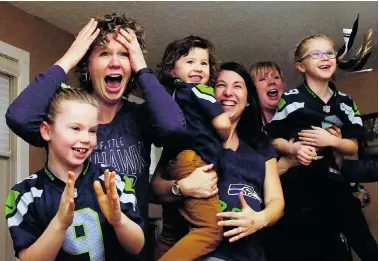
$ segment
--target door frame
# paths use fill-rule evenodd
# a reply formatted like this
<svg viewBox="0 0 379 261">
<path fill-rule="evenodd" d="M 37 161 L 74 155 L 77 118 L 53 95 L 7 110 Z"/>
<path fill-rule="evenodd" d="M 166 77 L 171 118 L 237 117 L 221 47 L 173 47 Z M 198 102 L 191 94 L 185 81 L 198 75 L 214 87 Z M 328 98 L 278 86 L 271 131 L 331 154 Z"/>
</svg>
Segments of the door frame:
<svg viewBox="0 0 379 261">
<path fill-rule="evenodd" d="M 19 48 L 13 46 L 4 42 L 0 41 L 0 54 L 18 62 L 20 71 L 20 73 L 12 87 L 16 87 L 16 90 L 10 90 L 10 94 L 16 94 L 16 96 L 20 94 L 22 90 L 26 88 L 29 83 L 30 57 L 30 53 Z M 16 179 L 17 182 L 21 181 L 29 176 L 29 144 L 20 138 L 16 136 L 16 152 L 11 151 L 11 156 L 13 159 L 11 160 L 12 168 L 15 172 L 13 175 L 12 180 Z M 12 78 L 16 77 L 11 76 Z"/>
</svg>

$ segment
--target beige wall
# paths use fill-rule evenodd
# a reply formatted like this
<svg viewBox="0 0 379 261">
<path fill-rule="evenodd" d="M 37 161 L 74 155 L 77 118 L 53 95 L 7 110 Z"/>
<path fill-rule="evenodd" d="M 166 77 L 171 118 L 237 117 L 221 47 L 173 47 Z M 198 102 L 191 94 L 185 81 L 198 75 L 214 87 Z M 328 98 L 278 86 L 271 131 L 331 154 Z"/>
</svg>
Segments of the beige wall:
<svg viewBox="0 0 379 261">
<path fill-rule="evenodd" d="M 24 50 L 30 53 L 30 81 L 32 81 L 37 74 L 47 69 L 49 65 L 54 64 L 70 45 L 74 38 L 72 35 L 48 23 L 43 20 L 28 14 L 20 10 L 5 2 L 0 2 L 0 41 L 4 42 L 11 45 Z M 31 173 L 36 171 L 42 168 L 44 164 L 44 150 L 30 146 L 29 153 L 30 151 L 29 167 Z M 12 261 L 13 251 L 4 251 L 7 253 L 1 253 L 2 260 Z M 71 84 L 76 84 L 73 75 L 70 75 Z M 14 249 L 8 245 L 10 242 L 5 242 L 5 249 L 9 248 Z M 0 249 L 4 250 L 4 244 L 1 237 L 1 244 Z M 5 231 L 1 233 L 9 233 Z"/>
<path fill-rule="evenodd" d="M 374 72 L 361 73 L 344 79 L 337 82 L 336 81 L 337 89 L 350 95 L 355 101 L 359 107 L 361 114 L 365 114 L 369 113 L 378 112 L 378 71 L 372 71 Z M 363 209 L 367 222 L 374 237 L 378 240 L 378 183 L 364 183 L 365 188 L 369 190 L 372 200 L 369 206 Z M 358 260 L 355 256 L 355 260 Z"/>
<path fill-rule="evenodd" d="M 65 31 L 54 26 L 37 17 L 31 15 L 5 2 L 0 2 L 0 40 L 30 53 L 30 82 L 40 73 L 44 71 L 51 65 L 55 63 L 65 52 L 72 43 L 74 36 Z M 30 146 L 30 173 L 34 172 L 42 168 L 44 164 L 44 150 Z M 75 77 L 69 74 L 70 84 L 76 84 Z"/>
</svg>

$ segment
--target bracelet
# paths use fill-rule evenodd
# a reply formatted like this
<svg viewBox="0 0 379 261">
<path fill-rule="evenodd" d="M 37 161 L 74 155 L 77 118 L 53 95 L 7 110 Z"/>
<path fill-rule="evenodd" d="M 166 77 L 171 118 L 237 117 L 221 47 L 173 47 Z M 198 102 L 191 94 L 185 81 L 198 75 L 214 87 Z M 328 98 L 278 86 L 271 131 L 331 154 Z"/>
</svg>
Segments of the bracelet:
<svg viewBox="0 0 379 261">
<path fill-rule="evenodd" d="M 141 69 L 134 75 L 135 79 L 138 79 L 140 75 L 147 73 L 154 74 L 153 70 L 150 68 L 146 67 Z"/>
</svg>

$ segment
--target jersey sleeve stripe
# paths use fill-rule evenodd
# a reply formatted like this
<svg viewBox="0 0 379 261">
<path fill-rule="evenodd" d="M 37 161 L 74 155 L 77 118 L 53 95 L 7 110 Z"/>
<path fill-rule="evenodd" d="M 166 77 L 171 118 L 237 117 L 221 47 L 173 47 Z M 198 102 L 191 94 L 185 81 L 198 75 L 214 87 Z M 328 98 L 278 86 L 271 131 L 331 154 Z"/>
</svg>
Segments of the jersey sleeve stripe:
<svg viewBox="0 0 379 261">
<path fill-rule="evenodd" d="M 38 190 L 37 188 L 33 187 L 32 187 L 30 192 L 25 193 L 20 199 L 20 200 L 17 205 L 17 211 L 14 216 L 11 217 L 7 219 L 8 227 L 10 228 L 14 226 L 17 226 L 22 223 L 23 219 L 23 216 L 27 213 L 29 205 L 34 202 L 34 199 L 38 197 L 38 198 L 42 196 L 43 190 Z"/>
<path fill-rule="evenodd" d="M 120 202 L 125 204 L 130 203 L 133 205 L 133 210 L 136 211 L 137 199 L 135 195 L 135 194 L 130 191 L 128 192 L 130 193 L 125 193 L 125 183 L 121 178 L 120 176 L 116 174 L 115 178 L 117 190 L 118 189 L 121 193 L 120 197 L 119 195 Z M 99 178 L 104 181 L 104 174 L 99 177 Z"/>
<path fill-rule="evenodd" d="M 294 112 L 299 109 L 304 108 L 304 102 L 294 102 L 292 103 L 287 105 L 282 111 L 278 112 L 276 112 L 272 120 L 273 121 L 277 121 L 282 120 L 288 117 L 288 115 Z"/>
<path fill-rule="evenodd" d="M 361 126 L 363 126 L 363 124 L 362 120 L 359 116 L 357 117 L 352 107 L 351 107 L 344 103 L 341 103 L 339 108 L 347 114 L 348 118 L 352 123 L 353 124 L 357 124 Z"/>
<path fill-rule="evenodd" d="M 136 211 L 136 207 L 137 201 L 136 196 L 133 194 L 129 194 L 122 192 L 121 196 L 120 197 L 120 202 L 124 203 L 124 204 L 128 203 L 132 203 L 133 205 L 133 210 Z"/>
<path fill-rule="evenodd" d="M 199 92 L 210 95 L 210 96 L 215 97 L 214 90 L 213 88 L 208 86 L 204 84 L 198 84 L 195 86 Z"/>
<path fill-rule="evenodd" d="M 201 99 L 207 100 L 212 103 L 215 103 L 216 102 L 216 98 L 215 100 L 214 96 L 200 92 L 196 87 L 194 87 L 191 89 L 192 91 L 196 96 L 197 97 Z"/>
</svg>

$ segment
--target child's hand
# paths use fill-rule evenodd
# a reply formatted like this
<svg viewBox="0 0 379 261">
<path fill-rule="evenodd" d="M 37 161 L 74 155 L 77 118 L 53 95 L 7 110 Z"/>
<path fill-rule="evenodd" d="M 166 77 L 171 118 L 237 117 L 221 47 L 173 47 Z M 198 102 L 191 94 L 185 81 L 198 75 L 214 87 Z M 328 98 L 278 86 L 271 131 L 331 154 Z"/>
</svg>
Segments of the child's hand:
<svg viewBox="0 0 379 261">
<path fill-rule="evenodd" d="M 67 180 L 65 188 L 62 194 L 59 208 L 57 213 L 56 216 L 60 224 L 61 225 L 66 229 L 72 224 L 74 216 L 74 212 L 75 206 L 74 199 L 75 173 L 74 173 L 70 171 L 68 173 L 68 180 Z"/>
<path fill-rule="evenodd" d="M 299 137 L 299 140 L 303 143 L 301 144 L 316 147 L 324 147 L 333 146 L 337 137 L 331 134 L 331 133 L 324 129 L 319 127 L 312 126 L 312 130 L 302 130 L 302 131 L 298 133 Z"/>
<path fill-rule="evenodd" d="M 121 216 L 122 212 L 121 211 L 119 197 L 117 191 L 115 179 L 115 173 L 113 170 L 110 174 L 108 168 L 104 173 L 104 179 L 106 191 L 105 195 L 99 181 L 97 179 L 94 183 L 94 188 L 97 195 L 99 205 L 102 212 L 110 224 L 114 226 L 119 224 L 121 220 Z"/>
<path fill-rule="evenodd" d="M 136 35 L 134 31 L 130 29 L 129 28 L 125 30 L 121 28 L 116 34 L 115 32 L 115 39 L 119 42 L 127 49 L 129 56 L 130 64 L 133 71 L 135 73 L 144 68 L 147 67 L 146 62 Z"/>
<path fill-rule="evenodd" d="M 328 132 L 334 136 L 339 137 L 337 138 L 342 138 L 342 136 L 341 129 L 334 125 L 333 124 L 332 128 L 325 129 L 328 131 Z"/>
<path fill-rule="evenodd" d="M 294 143 L 293 144 L 293 150 L 295 153 L 297 160 L 302 164 L 306 166 L 310 165 L 312 161 L 312 160 L 321 159 L 321 157 L 318 157 L 317 154 L 316 150 L 314 147 L 302 144 L 303 143 L 299 141 Z"/>
<path fill-rule="evenodd" d="M 329 133 L 338 138 L 341 139 L 342 137 L 341 129 L 334 125 L 330 128 L 326 129 Z M 335 157 L 335 160 L 338 165 L 340 170 L 341 170 L 344 157 L 343 154 L 340 153 L 334 149 L 333 148 L 333 153 Z"/>
</svg>

